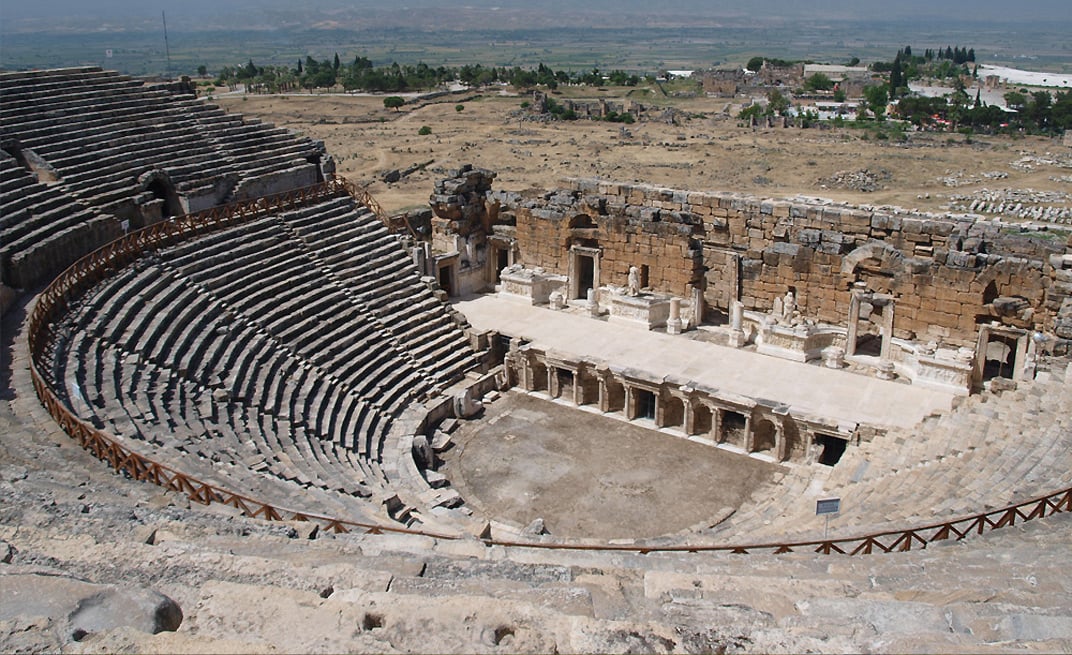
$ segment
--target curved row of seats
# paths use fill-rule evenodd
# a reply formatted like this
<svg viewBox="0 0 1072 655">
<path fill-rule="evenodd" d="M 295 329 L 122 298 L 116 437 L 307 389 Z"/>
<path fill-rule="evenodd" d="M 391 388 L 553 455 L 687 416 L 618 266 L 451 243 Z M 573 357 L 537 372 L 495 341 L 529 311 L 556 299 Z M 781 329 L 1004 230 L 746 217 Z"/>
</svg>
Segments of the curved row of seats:
<svg viewBox="0 0 1072 655">
<path fill-rule="evenodd" d="M 0 279 L 14 287 L 26 286 L 59 273 L 66 264 L 103 243 L 116 238 L 122 234 L 119 222 L 76 201 L 54 185 L 42 184 L 10 155 L 0 151 L 0 261 Z"/>
<path fill-rule="evenodd" d="M 147 173 L 164 173 L 169 191 L 197 208 L 251 198 L 314 183 L 320 176 L 319 164 L 324 154 L 323 145 L 280 128 L 227 113 L 192 96 L 97 68 L 81 68 L 44 71 L 0 73 L 0 141 L 3 145 L 3 192 L 0 196 L 0 213 L 6 220 L 0 231 L 5 260 L 3 282 L 11 286 L 30 286 L 59 271 L 41 271 L 37 259 L 54 261 L 59 268 L 120 235 L 120 219 L 129 219 L 136 228 L 142 218 L 136 206 L 160 197 L 161 191 L 151 187 Z M 181 210 L 168 195 L 167 214 Z M 13 267 L 23 254 L 32 264 Z M 15 222 L 24 226 L 21 232 L 12 230 Z M 48 184 L 32 188 L 32 181 Z M 27 222 L 26 214 L 39 218 Z"/>
<path fill-rule="evenodd" d="M 154 168 L 166 171 L 180 191 L 196 188 L 229 173 L 247 179 L 311 162 L 319 157 L 323 147 L 280 128 L 228 114 L 189 95 L 178 95 L 113 72 L 96 69 L 63 69 L 31 75 L 24 73 L 0 73 L 0 119 L 5 137 L 14 140 L 47 162 L 73 194 L 101 206 L 131 193 L 139 175 Z"/>
<path fill-rule="evenodd" d="M 893 431 L 847 450 L 835 468 L 800 467 L 772 485 L 756 490 L 750 503 L 719 528 L 719 535 L 734 535 L 748 541 L 822 537 L 824 520 L 814 515 L 816 498 L 834 496 L 842 498 L 840 515 L 830 520 L 831 529 L 844 534 L 864 534 L 935 522 L 1019 503 L 1072 485 L 1072 392 L 1060 374 L 1051 378 L 1045 373 L 1038 381 L 1019 381 L 1017 390 L 971 396 L 952 412 L 927 419 L 913 429 Z"/>
<path fill-rule="evenodd" d="M 67 317 L 71 328 L 57 374 L 73 411 L 145 455 L 225 488 L 290 508 L 362 520 L 376 507 L 364 499 L 374 495 L 381 502 L 398 492 L 382 467 L 384 445 L 396 422 L 412 408 L 480 362 L 447 309 L 423 282 L 405 250 L 377 218 L 346 196 L 224 230 L 147 255 L 95 287 Z M 407 302 L 380 302 L 377 283 L 405 290 Z"/>
</svg>

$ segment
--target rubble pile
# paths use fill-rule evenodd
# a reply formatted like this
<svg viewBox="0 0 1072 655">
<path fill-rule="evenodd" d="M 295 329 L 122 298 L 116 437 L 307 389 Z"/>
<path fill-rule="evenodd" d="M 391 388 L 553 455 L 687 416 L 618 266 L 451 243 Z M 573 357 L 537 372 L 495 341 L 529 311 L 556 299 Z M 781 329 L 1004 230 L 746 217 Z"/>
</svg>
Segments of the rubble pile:
<svg viewBox="0 0 1072 655">
<path fill-rule="evenodd" d="M 983 214 L 999 215 L 1007 218 L 1040 221 L 1064 225 L 1072 225 L 1072 194 L 1052 191 L 1038 191 L 1031 189 L 988 189 L 984 188 L 969 194 L 954 194 L 950 196 L 951 210 Z"/>
<path fill-rule="evenodd" d="M 822 178 L 818 181 L 823 188 L 840 188 L 864 192 L 871 192 L 885 188 L 879 183 L 889 181 L 893 176 L 885 169 L 872 170 L 867 168 L 854 171 L 839 171 L 827 178 Z"/>
</svg>

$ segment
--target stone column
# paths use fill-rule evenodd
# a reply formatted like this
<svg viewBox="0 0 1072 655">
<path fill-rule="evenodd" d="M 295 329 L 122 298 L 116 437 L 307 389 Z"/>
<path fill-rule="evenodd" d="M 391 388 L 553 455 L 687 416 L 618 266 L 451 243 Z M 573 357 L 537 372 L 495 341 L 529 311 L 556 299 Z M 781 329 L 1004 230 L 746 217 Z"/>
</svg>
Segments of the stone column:
<svg viewBox="0 0 1072 655">
<path fill-rule="evenodd" d="M 883 316 L 882 339 L 880 357 L 884 360 L 889 360 L 891 355 L 894 321 L 894 302 L 892 297 L 883 308 Z"/>
<path fill-rule="evenodd" d="M 1032 340 L 1026 335 L 1018 338 L 1012 374 L 1012 380 L 1021 380 L 1027 377 L 1026 373 L 1033 370 L 1034 366 L 1034 360 L 1029 358 L 1028 345 Z"/>
<path fill-rule="evenodd" d="M 681 334 L 683 330 L 680 315 L 680 299 L 676 297 L 673 297 L 670 302 L 670 314 L 666 325 L 667 334 L 676 335 Z"/>
<path fill-rule="evenodd" d="M 606 413 L 609 411 L 609 394 L 605 375 L 600 373 L 597 370 L 598 390 L 598 405 L 601 412 Z"/>
<path fill-rule="evenodd" d="M 702 324 L 705 307 L 703 288 L 700 283 L 691 287 L 691 299 L 693 311 L 693 318 L 692 322 L 693 326 L 698 326 Z"/>
<path fill-rule="evenodd" d="M 553 398 L 558 398 L 561 394 L 560 381 L 557 367 L 553 367 L 548 363 L 547 368 L 548 394 Z"/>
<path fill-rule="evenodd" d="M 636 406 L 635 389 L 627 384 L 624 386 L 625 394 L 624 413 L 627 420 L 632 420 L 636 418 Z"/>
<path fill-rule="evenodd" d="M 574 405 L 578 406 L 578 407 L 584 404 L 584 392 L 581 377 L 581 373 L 582 369 L 579 365 L 577 369 L 573 374 L 573 399 Z"/>
<path fill-rule="evenodd" d="M 654 394 L 655 405 L 654 420 L 657 428 L 665 427 L 665 405 L 663 401 L 662 394 L 657 390 Z"/>
<path fill-rule="evenodd" d="M 746 339 L 743 329 L 743 304 L 738 300 L 733 300 L 730 304 L 730 323 L 731 331 L 728 346 L 738 348 L 744 346 Z"/>
<path fill-rule="evenodd" d="M 749 453 L 753 452 L 755 439 L 752 428 L 752 423 L 753 423 L 751 414 L 745 415 L 745 423 L 743 444 L 742 445 L 745 451 Z"/>
<path fill-rule="evenodd" d="M 434 276 L 436 275 L 434 259 L 432 256 L 431 243 L 427 241 L 422 242 L 423 252 L 423 260 L 425 264 L 424 268 L 422 269 L 426 275 Z"/>
<path fill-rule="evenodd" d="M 527 391 L 532 391 L 534 387 L 533 383 L 531 366 L 527 356 L 524 355 L 518 359 L 518 372 L 519 384 Z"/>
<path fill-rule="evenodd" d="M 693 402 L 690 395 L 685 395 L 681 397 L 683 406 L 683 424 L 686 435 L 693 435 L 695 430 L 695 417 L 693 409 Z M 684 388 L 681 390 L 688 394 L 691 390 Z"/>
<path fill-rule="evenodd" d="M 596 298 L 596 289 L 587 289 L 586 310 L 591 317 L 598 318 L 600 315 L 600 307 Z"/>
<path fill-rule="evenodd" d="M 711 414 L 711 426 L 710 437 L 713 442 L 717 443 L 721 443 L 724 441 L 721 433 L 721 422 L 722 410 L 716 407 L 709 407 Z"/>
<path fill-rule="evenodd" d="M 775 460 L 781 462 L 787 459 L 789 448 L 786 437 L 786 423 L 791 420 L 788 407 L 783 406 L 774 409 L 773 412 L 775 416 Z"/>
<path fill-rule="evenodd" d="M 857 293 L 854 290 L 851 294 L 847 331 L 845 351 L 845 355 L 850 357 L 855 355 L 857 338 L 860 307 L 861 302 Z"/>
</svg>

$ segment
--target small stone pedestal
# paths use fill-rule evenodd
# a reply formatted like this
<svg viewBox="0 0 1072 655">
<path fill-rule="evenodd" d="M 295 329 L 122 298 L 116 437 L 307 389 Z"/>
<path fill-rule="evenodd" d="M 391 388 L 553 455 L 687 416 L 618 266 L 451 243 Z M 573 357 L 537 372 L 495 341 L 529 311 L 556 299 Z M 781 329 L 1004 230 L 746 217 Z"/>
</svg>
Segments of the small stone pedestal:
<svg viewBox="0 0 1072 655">
<path fill-rule="evenodd" d="M 884 380 L 894 380 L 896 377 L 895 366 L 893 362 L 885 360 L 879 363 L 877 367 L 877 378 Z"/>
<path fill-rule="evenodd" d="M 959 395 L 968 395 L 971 387 L 974 353 L 969 350 L 964 357 L 959 351 L 939 350 L 923 347 L 918 353 L 915 362 L 913 384 Z"/>
<path fill-rule="evenodd" d="M 666 325 L 670 314 L 670 299 L 649 294 L 643 294 L 635 296 L 617 294 L 612 297 L 609 322 L 613 323 L 636 326 L 649 330 Z"/>
<path fill-rule="evenodd" d="M 549 305 L 552 310 L 562 310 L 566 308 L 566 302 L 562 293 L 556 291 L 549 294 Z"/>
<path fill-rule="evenodd" d="M 728 339 L 727 345 L 734 348 L 741 348 L 747 344 L 747 334 L 741 329 L 735 329 L 730 332 Z"/>
<path fill-rule="evenodd" d="M 845 350 L 838 346 L 829 346 L 821 351 L 823 361 L 823 365 L 827 368 L 836 369 L 840 369 L 844 367 L 845 363 Z"/>
</svg>

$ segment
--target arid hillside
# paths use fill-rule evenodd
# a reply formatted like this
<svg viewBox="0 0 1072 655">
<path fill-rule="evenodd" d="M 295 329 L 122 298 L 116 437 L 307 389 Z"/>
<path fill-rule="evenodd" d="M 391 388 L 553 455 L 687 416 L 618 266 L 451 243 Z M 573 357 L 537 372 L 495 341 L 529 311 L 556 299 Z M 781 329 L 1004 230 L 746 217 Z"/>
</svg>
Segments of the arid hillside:
<svg viewBox="0 0 1072 655">
<path fill-rule="evenodd" d="M 937 211 L 961 209 L 975 199 L 999 192 L 1061 208 L 1072 206 L 1072 150 L 1057 139 L 908 132 L 903 139 L 859 128 L 749 128 L 735 118 L 739 107 L 722 98 L 667 99 L 685 118 L 674 124 L 646 120 L 630 125 L 585 120 L 545 122 L 520 109 L 525 96 L 454 97 L 433 104 L 407 105 L 397 112 L 385 109 L 380 96 L 256 96 L 228 95 L 216 99 L 223 107 L 284 126 L 324 141 L 337 160 L 339 173 L 370 187 L 370 191 L 390 212 L 425 206 L 434 180 L 459 163 L 470 163 L 498 171 L 497 189 L 551 188 L 563 177 L 596 177 L 700 190 L 731 190 L 772 197 L 807 195 L 872 205 L 888 204 Z M 388 172 L 428 165 L 390 184 L 383 180 Z M 418 134 L 425 125 L 431 133 Z"/>
</svg>

